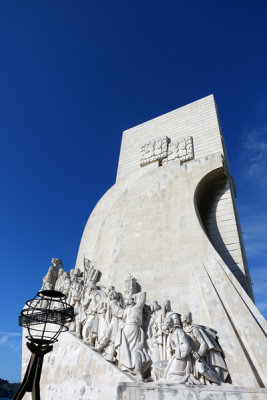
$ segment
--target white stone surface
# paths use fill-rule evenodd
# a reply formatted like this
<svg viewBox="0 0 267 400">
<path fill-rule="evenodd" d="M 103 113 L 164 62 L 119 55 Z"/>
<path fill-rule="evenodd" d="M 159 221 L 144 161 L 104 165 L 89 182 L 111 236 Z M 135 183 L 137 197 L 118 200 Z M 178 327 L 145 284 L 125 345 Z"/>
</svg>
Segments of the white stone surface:
<svg viewBox="0 0 267 400">
<path fill-rule="evenodd" d="M 221 134 L 217 116 L 217 111 L 213 96 L 211 95 L 197 101 L 129 129 L 124 131 L 122 141 L 117 176 L 117 183 L 126 179 L 128 180 L 130 175 L 139 172 L 140 168 L 140 147 L 144 144 L 159 138 L 166 136 L 172 140 L 178 140 L 183 139 L 189 136 L 193 138 L 194 152 L 194 156 L 196 159 L 205 157 L 218 152 L 224 153 Z M 145 173 L 146 168 L 143 168 L 143 173 Z"/>
<path fill-rule="evenodd" d="M 55 344 L 53 351 L 44 356 L 43 368 L 40 385 L 41 400 L 67 400 L 110 399 L 116 399 L 116 393 L 119 382 L 130 382 L 134 380 L 131 377 L 120 371 L 117 367 L 103 359 L 99 354 L 92 350 L 80 340 L 76 338 L 69 333 L 65 333 L 60 336 L 59 342 Z M 24 346 L 23 363 L 23 374 L 29 358 L 30 353 Z M 25 395 L 24 400 L 31 400 L 31 393 Z"/>
<path fill-rule="evenodd" d="M 193 400 L 267 400 L 267 389 L 244 388 L 229 386 L 231 385 L 219 386 L 204 386 L 202 385 L 198 386 L 166 384 L 151 384 L 121 383 L 118 388 L 118 393 L 117 400 Z"/>
</svg>

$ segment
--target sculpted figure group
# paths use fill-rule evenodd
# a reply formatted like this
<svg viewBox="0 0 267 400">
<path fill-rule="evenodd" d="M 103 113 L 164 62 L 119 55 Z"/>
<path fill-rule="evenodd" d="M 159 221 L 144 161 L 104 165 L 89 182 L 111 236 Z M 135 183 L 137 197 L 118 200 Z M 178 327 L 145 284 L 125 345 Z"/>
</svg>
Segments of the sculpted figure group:
<svg viewBox="0 0 267 400">
<path fill-rule="evenodd" d="M 83 273 L 78 269 L 69 272 L 64 271 L 62 261 L 58 259 L 52 259 L 52 264 L 43 280 L 42 290 L 51 289 L 63 292 L 67 297 L 67 302 L 73 306 L 75 318 L 69 327 L 71 333 L 83 341 L 109 361 L 115 364 L 123 370 L 135 376 L 137 380 L 148 381 L 171 382 L 191 384 L 215 384 L 219 385 L 224 382 L 231 383 L 223 351 L 219 344 L 216 331 L 204 326 L 193 324 L 191 312 L 178 313 L 171 310 L 171 300 L 165 300 L 161 306 L 157 300 L 146 306 L 146 293 L 138 291 L 136 279 L 131 275 L 125 280 L 125 288 L 124 295 L 115 290 L 114 286 L 103 287 L 99 282 L 101 275 L 100 271 L 94 268 L 89 260 L 85 259 Z"/>
</svg>

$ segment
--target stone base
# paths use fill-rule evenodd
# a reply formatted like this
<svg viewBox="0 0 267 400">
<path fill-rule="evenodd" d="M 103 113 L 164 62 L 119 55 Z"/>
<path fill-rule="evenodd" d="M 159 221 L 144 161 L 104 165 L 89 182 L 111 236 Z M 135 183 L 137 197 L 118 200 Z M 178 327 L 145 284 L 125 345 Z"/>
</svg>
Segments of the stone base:
<svg viewBox="0 0 267 400">
<path fill-rule="evenodd" d="M 227 384 L 220 386 L 211 386 L 199 385 L 193 386 L 189 385 L 169 384 L 162 384 L 148 383 L 144 384 L 136 383 L 125 383 L 127 382 L 119 384 L 117 392 L 117 400 L 194 400 L 267 400 L 267 389 L 237 387 Z"/>
<path fill-rule="evenodd" d="M 44 356 L 44 360 L 40 384 L 41 400 L 104 400 L 108 399 L 115 400 L 117 395 L 117 388 L 120 382 L 130 382 L 134 380 L 111 363 L 107 361 L 100 355 L 91 349 L 79 339 L 78 339 L 68 332 L 61 335 L 59 342 L 55 343 L 53 351 Z M 28 349 L 24 345 L 23 368 L 23 374 L 26 368 L 30 354 Z M 32 400 L 31 393 L 26 393 L 23 400 Z"/>
</svg>

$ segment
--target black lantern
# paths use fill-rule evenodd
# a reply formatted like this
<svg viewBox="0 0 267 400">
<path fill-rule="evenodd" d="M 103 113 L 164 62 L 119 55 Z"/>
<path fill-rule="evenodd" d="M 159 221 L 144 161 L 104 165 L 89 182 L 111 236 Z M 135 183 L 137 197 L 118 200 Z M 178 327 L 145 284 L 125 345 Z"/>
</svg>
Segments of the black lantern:
<svg viewBox="0 0 267 400">
<path fill-rule="evenodd" d="M 27 339 L 28 339 L 27 346 L 32 354 L 23 380 L 18 390 L 12 400 L 21 400 L 26 392 L 32 392 L 32 400 L 40 400 L 40 392 L 39 385 L 43 360 L 44 355 L 51 351 L 53 348 L 52 344 L 56 342 L 60 333 L 69 330 L 65 324 L 72 321 L 74 314 L 73 307 L 66 303 L 66 296 L 60 292 L 52 290 L 39 291 L 33 299 L 27 301 L 26 305 L 19 315 L 19 326 L 26 328 L 28 332 Z"/>
</svg>

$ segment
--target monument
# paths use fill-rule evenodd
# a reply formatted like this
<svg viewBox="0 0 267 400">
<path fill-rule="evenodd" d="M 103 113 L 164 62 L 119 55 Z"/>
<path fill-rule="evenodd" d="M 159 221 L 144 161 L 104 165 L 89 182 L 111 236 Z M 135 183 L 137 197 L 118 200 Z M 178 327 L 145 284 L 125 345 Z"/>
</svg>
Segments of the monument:
<svg viewBox="0 0 267 400">
<path fill-rule="evenodd" d="M 68 296 L 67 302 L 74 306 L 75 320 L 69 325 L 70 333 L 66 334 L 44 362 L 41 386 L 43 400 L 62 399 L 212 399 L 267 399 L 267 324 L 255 305 L 235 199 L 235 187 L 230 172 L 214 99 L 212 95 L 125 131 L 123 135 L 116 182 L 99 201 L 89 218 L 82 236 L 75 268 L 68 272 L 64 270 L 62 261 L 54 258 L 47 274 L 43 280 L 43 286 L 61 291 Z M 26 349 L 23 358 L 23 369 L 27 359 Z"/>
</svg>

